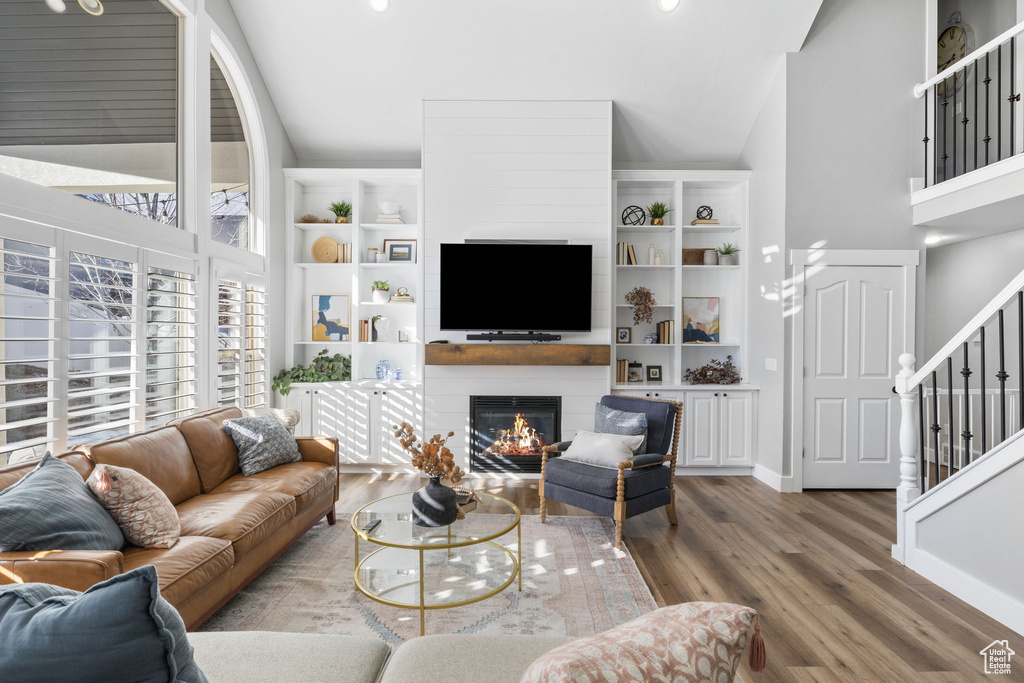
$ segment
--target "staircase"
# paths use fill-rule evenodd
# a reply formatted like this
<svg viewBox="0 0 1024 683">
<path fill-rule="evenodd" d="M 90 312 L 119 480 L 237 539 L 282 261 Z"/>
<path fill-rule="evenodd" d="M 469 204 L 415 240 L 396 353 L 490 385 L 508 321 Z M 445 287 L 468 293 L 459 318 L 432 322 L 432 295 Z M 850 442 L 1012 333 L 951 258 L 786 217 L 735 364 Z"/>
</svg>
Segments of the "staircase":
<svg viewBox="0 0 1024 683">
<path fill-rule="evenodd" d="M 912 354 L 901 354 L 895 389 L 901 400 L 900 444 L 901 458 L 897 534 L 892 556 L 908 567 L 1024 636 L 1024 507 L 1020 492 L 1024 490 L 1024 402 L 1021 391 L 1024 386 L 1024 275 L 1023 271 L 932 358 L 917 369 Z"/>
</svg>

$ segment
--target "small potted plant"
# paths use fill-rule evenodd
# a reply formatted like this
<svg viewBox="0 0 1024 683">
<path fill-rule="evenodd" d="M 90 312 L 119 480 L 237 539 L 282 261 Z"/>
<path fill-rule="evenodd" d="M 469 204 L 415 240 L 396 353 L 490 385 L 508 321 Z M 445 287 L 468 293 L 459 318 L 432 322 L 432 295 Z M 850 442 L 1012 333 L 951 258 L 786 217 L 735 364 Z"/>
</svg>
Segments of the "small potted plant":
<svg viewBox="0 0 1024 683">
<path fill-rule="evenodd" d="M 630 291 L 625 297 L 626 302 L 633 307 L 634 321 L 633 325 L 638 325 L 642 322 L 651 323 L 653 318 L 653 309 L 656 304 L 656 301 L 651 290 L 643 286 L 639 286 Z"/>
<path fill-rule="evenodd" d="M 651 225 L 656 226 L 664 225 L 664 218 L 672 211 L 664 202 L 653 202 L 648 208 L 648 212 L 651 218 Z"/>
<path fill-rule="evenodd" d="M 349 217 L 353 206 L 347 202 L 333 202 L 329 207 L 330 211 L 336 215 L 335 223 L 349 223 Z"/>
<path fill-rule="evenodd" d="M 718 264 L 721 265 L 738 265 L 738 254 L 740 250 L 732 244 L 725 244 L 725 243 L 716 249 L 719 255 Z"/>
<path fill-rule="evenodd" d="M 372 284 L 372 301 L 376 304 L 381 304 L 388 303 L 390 297 L 388 281 L 374 281 Z"/>
</svg>

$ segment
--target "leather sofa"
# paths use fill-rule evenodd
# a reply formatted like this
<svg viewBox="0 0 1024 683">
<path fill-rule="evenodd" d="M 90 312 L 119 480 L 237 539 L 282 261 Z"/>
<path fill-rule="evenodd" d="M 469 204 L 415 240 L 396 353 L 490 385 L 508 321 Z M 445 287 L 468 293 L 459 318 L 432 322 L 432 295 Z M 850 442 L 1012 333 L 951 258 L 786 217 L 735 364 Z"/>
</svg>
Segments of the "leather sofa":
<svg viewBox="0 0 1024 683">
<path fill-rule="evenodd" d="M 236 447 L 221 425 L 225 419 L 242 417 L 238 408 L 224 408 L 199 413 L 158 428 L 105 441 L 59 456 L 87 478 L 96 463 L 132 468 L 153 481 L 174 503 L 181 521 L 181 538 L 171 549 L 145 549 L 129 545 L 117 551 L 0 552 L 0 584 L 15 582 L 44 582 L 82 590 L 125 571 L 149 564 L 156 566 L 162 595 L 176 607 L 190 630 L 194 630 L 271 564 L 318 521 L 326 517 L 329 524 L 335 524 L 334 506 L 339 496 L 337 439 L 310 437 L 296 439 L 303 461 L 285 464 L 245 478 L 240 472 Z M 0 468 L 0 490 L 12 485 L 35 467 L 34 461 Z"/>
</svg>

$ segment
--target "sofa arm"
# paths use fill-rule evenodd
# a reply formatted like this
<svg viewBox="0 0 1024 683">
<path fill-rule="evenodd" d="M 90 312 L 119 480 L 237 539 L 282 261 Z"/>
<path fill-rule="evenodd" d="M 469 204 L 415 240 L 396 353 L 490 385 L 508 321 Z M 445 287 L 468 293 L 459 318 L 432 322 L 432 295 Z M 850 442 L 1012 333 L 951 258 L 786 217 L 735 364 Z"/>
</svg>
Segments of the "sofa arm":
<svg viewBox="0 0 1024 683">
<path fill-rule="evenodd" d="M 48 583 L 79 591 L 83 591 L 98 583 L 123 573 L 123 554 L 117 551 L 65 550 L 33 551 L 0 552 L 0 584 L 21 583 Z"/>
<path fill-rule="evenodd" d="M 339 461 L 339 450 L 338 439 L 331 437 L 298 437 L 296 440 L 301 457 L 305 462 L 318 462 L 338 467 Z"/>
</svg>

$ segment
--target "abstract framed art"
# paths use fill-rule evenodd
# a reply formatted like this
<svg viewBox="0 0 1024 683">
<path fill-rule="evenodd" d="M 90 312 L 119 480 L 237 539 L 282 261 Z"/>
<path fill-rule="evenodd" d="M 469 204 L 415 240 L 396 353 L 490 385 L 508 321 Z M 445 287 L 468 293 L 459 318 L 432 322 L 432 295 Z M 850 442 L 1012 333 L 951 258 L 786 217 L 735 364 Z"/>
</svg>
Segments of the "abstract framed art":
<svg viewBox="0 0 1024 683">
<path fill-rule="evenodd" d="M 350 336 L 350 300 L 348 295 L 313 295 L 312 300 L 312 341 L 349 341 Z"/>
<path fill-rule="evenodd" d="M 720 344 L 720 297 L 682 297 L 683 311 L 683 344 Z"/>
</svg>

